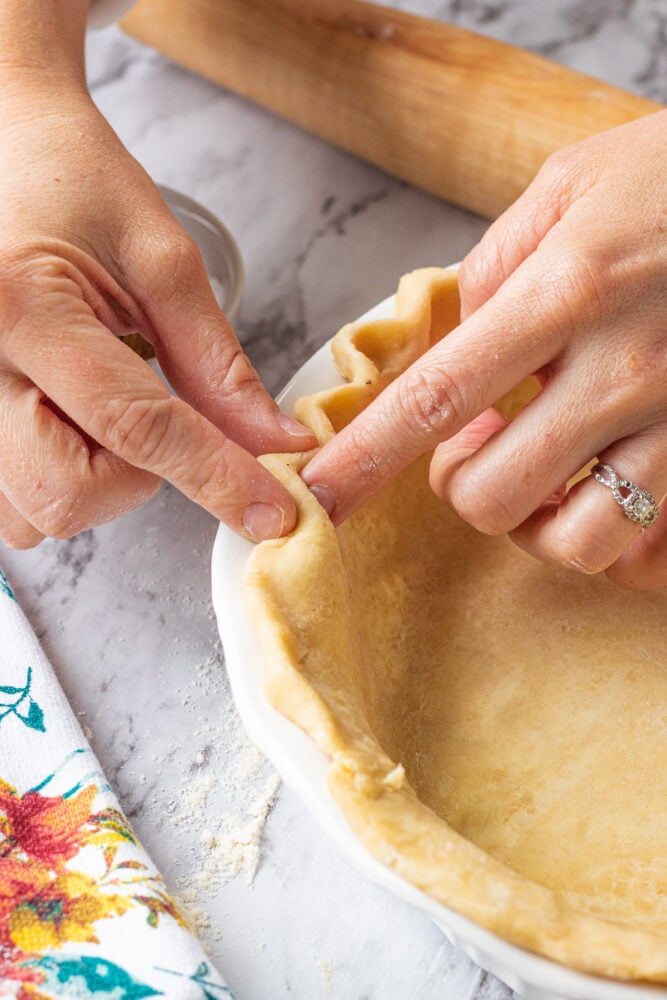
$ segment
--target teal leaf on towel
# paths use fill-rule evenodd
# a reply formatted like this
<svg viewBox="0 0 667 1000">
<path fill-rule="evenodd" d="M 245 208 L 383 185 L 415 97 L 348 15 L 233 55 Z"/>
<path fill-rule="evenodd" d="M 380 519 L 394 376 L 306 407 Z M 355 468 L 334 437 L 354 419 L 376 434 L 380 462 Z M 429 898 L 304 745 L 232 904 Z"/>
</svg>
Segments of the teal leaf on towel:
<svg viewBox="0 0 667 1000">
<path fill-rule="evenodd" d="M 16 601 L 16 598 L 13 592 L 3 571 L 0 569 L 0 592 L 4 593 L 12 600 Z"/>
<path fill-rule="evenodd" d="M 9 700 L 4 701 L 0 700 L 0 725 L 9 715 L 14 715 L 27 727 L 36 731 L 45 732 L 44 717 L 43 711 L 30 692 L 32 681 L 32 668 L 28 666 L 25 686 L 21 688 L 7 685 L 0 687 L 0 694 L 9 695 Z"/>
<path fill-rule="evenodd" d="M 40 991 L 52 991 L 54 997 L 63 998 L 71 997 L 77 1000 L 142 1000 L 147 997 L 163 995 L 160 991 L 134 979 L 121 967 L 104 959 L 82 956 L 67 956 L 45 955 L 39 959 L 23 963 L 29 967 L 35 968 L 45 975 L 45 980 L 39 984 Z"/>
</svg>

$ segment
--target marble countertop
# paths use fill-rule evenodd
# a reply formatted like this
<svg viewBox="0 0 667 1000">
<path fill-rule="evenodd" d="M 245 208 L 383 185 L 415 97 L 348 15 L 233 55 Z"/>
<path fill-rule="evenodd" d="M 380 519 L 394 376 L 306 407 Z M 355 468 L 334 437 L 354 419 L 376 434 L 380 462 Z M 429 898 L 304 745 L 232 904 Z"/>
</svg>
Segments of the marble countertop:
<svg viewBox="0 0 667 1000">
<path fill-rule="evenodd" d="M 1 551 L 1 559 L 112 784 L 137 831 L 194 921 L 211 955 L 241 1000 L 334 998 L 341 1000 L 509 1000 L 515 995 L 456 950 L 428 920 L 360 878 L 321 835 L 293 793 L 281 786 L 265 825 L 258 871 L 251 879 L 255 858 L 211 850 L 238 826 L 257 832 L 275 778 L 245 742 L 233 711 L 210 599 L 210 553 L 217 524 L 168 485 L 149 504 L 119 521 L 64 542 L 48 541 L 32 552 Z M 93 96 L 127 145 L 154 178 L 203 202 L 229 226 L 240 244 L 247 271 L 246 292 L 237 323 L 240 339 L 270 390 L 275 393 L 302 362 L 341 325 L 393 291 L 400 274 L 417 266 L 459 260 L 484 232 L 486 222 L 417 191 L 169 62 L 112 28 L 88 38 L 88 70 Z M 667 100 L 667 14 L 662 0 L 548 0 L 538 6 L 530 0 L 402 0 L 396 6 L 437 17 L 518 44 L 655 99 Z"/>
</svg>

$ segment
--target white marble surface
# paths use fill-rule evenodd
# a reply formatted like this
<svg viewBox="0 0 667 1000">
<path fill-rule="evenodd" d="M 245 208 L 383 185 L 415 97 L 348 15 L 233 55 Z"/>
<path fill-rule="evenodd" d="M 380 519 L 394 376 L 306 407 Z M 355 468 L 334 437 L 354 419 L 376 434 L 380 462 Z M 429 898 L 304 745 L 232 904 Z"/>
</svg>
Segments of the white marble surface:
<svg viewBox="0 0 667 1000">
<path fill-rule="evenodd" d="M 261 866 L 251 887 L 243 877 L 228 880 L 204 843 L 230 815 L 248 818 L 254 792 L 271 779 L 268 764 L 258 770 L 235 725 L 209 595 L 209 557 L 216 526 L 211 517 L 166 486 L 153 501 L 115 524 L 25 553 L 2 551 L 0 557 L 133 824 L 177 893 L 197 896 L 197 915 L 209 951 L 241 1000 L 316 1000 L 508 1000 L 514 994 L 453 949 L 430 922 L 359 878 L 322 837 L 293 795 L 282 787 L 266 825 Z M 95 99 L 133 153 L 155 178 L 202 201 L 228 224 L 240 243 L 249 278 L 238 325 L 240 337 L 271 391 L 277 391 L 297 366 L 343 323 L 392 291 L 401 272 L 420 265 L 460 259 L 482 233 L 486 223 L 416 191 L 174 65 L 111 29 L 89 39 L 89 76 Z M 401 0 L 400 7 L 442 18 L 539 51 L 569 65 L 663 101 L 667 100 L 667 13 L 663 0 L 458 0 Z"/>
</svg>

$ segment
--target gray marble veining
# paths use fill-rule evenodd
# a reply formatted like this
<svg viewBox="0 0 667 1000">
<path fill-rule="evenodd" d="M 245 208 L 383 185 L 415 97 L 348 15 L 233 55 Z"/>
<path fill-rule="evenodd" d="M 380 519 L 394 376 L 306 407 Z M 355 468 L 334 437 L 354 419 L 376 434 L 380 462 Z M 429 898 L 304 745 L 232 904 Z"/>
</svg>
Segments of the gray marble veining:
<svg viewBox="0 0 667 1000">
<path fill-rule="evenodd" d="M 429 921 L 358 877 L 319 833 L 294 795 L 282 788 L 266 826 L 261 867 L 251 887 L 243 879 L 196 881 L 205 862 L 203 825 L 244 806 L 235 789 L 213 779 L 244 752 L 235 724 L 210 602 L 209 557 L 216 526 L 212 519 L 167 485 L 148 505 L 119 521 L 65 542 L 47 542 L 31 553 L 1 552 L 1 558 L 105 769 L 137 831 L 178 893 L 199 884 L 198 922 L 210 952 L 242 1000 L 327 1000 L 511 1000 L 511 991 L 459 954 Z M 155 179 L 201 200 L 230 226 L 241 247 L 247 270 L 246 293 L 237 324 L 241 340 L 272 393 L 339 326 L 391 292 L 401 273 L 418 266 L 460 259 L 484 232 L 486 222 L 427 196 L 174 65 L 111 28 L 88 39 L 88 69 L 94 98 L 132 152 Z M 663 101 L 667 98 L 667 10 L 662 0 L 400 0 L 395 6 L 441 18 L 548 55 L 571 66 Z"/>
</svg>

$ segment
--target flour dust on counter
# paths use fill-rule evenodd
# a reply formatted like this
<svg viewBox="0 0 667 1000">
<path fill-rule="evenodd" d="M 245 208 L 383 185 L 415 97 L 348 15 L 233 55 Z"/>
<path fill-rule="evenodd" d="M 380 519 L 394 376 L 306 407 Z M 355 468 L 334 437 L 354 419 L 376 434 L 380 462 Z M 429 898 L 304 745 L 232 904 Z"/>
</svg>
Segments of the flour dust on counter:
<svg viewBox="0 0 667 1000">
<path fill-rule="evenodd" d="M 188 733 L 174 738 L 167 750 L 167 757 L 182 760 L 172 795 L 165 804 L 169 825 L 180 831 L 188 854 L 185 873 L 175 875 L 175 897 L 186 920 L 207 945 L 220 941 L 225 929 L 212 919 L 209 910 L 220 889 L 231 880 L 241 878 L 251 887 L 261 863 L 262 834 L 280 784 L 278 775 L 261 753 L 247 738 L 232 701 L 228 699 L 223 705 L 218 722 L 198 716 Z M 224 666 L 218 650 L 197 666 L 191 684 L 192 692 L 182 692 L 182 703 L 186 708 L 193 691 L 222 685 Z"/>
</svg>

